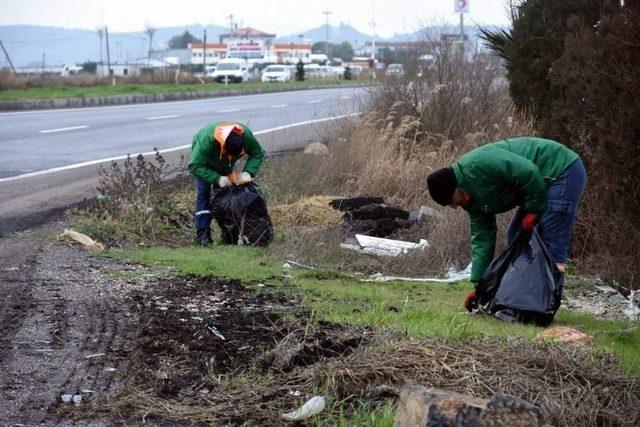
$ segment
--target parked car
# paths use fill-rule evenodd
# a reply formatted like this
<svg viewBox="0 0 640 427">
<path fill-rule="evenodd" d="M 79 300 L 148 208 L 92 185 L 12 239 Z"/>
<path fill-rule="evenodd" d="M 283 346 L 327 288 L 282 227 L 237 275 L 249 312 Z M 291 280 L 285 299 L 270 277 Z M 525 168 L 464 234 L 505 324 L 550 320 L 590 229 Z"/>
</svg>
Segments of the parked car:
<svg viewBox="0 0 640 427">
<path fill-rule="evenodd" d="M 261 78 L 262 82 L 287 82 L 291 80 L 291 72 L 289 67 L 285 65 L 269 65 L 263 72 Z"/>
<path fill-rule="evenodd" d="M 396 63 L 392 63 L 394 64 L 389 64 L 385 72 L 386 77 L 387 76 L 400 76 L 404 75 L 404 68 L 402 64 Z"/>
<path fill-rule="evenodd" d="M 224 82 L 226 81 L 234 83 L 241 83 L 249 80 L 248 64 L 245 60 L 233 58 L 228 58 L 219 61 L 215 70 L 211 75 L 216 82 Z"/>
</svg>

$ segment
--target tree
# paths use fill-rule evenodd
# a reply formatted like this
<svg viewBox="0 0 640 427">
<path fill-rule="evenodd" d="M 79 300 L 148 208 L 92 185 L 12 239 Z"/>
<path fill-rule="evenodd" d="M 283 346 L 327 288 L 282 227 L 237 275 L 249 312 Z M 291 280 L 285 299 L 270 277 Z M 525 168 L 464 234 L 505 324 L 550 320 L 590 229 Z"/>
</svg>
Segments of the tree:
<svg viewBox="0 0 640 427">
<path fill-rule="evenodd" d="M 343 42 L 338 45 L 329 43 L 329 50 L 331 58 L 339 58 L 346 61 L 351 61 L 354 56 L 354 50 L 352 46 L 349 42 Z M 327 46 L 326 42 L 317 42 L 312 45 L 312 53 L 319 54 L 323 54 L 327 52 L 326 46 Z"/>
<path fill-rule="evenodd" d="M 305 74 L 304 65 L 301 59 L 299 61 L 296 66 L 295 79 L 298 81 L 304 81 L 305 79 Z"/>
<path fill-rule="evenodd" d="M 81 72 L 86 73 L 92 74 L 96 74 L 97 68 L 97 62 L 91 61 L 86 61 L 81 65 L 82 69 Z"/>
<path fill-rule="evenodd" d="M 146 23 L 145 26 L 144 32 L 147 36 L 149 38 L 148 59 L 150 59 L 151 55 L 153 38 L 156 32 L 156 28 L 154 28 L 150 23 Z"/>
<path fill-rule="evenodd" d="M 346 68 L 345 66 L 344 74 L 343 76 L 345 80 L 352 80 L 352 74 L 351 69 L 348 65 Z"/>
<path fill-rule="evenodd" d="M 512 26 L 510 30 L 494 30 L 481 29 L 482 37 L 490 48 L 503 59 L 506 67 L 510 93 L 514 102 L 521 110 L 530 112 L 542 125 L 544 134 L 550 136 L 548 126 L 552 103 L 562 92 L 552 88 L 548 76 L 552 63 L 563 54 L 565 37 L 567 33 L 567 21 L 571 16 L 579 17 L 587 25 L 593 25 L 599 21 L 601 2 L 593 0 L 525 0 L 511 10 Z"/>
<path fill-rule="evenodd" d="M 195 37 L 187 31 L 183 31 L 185 32 L 180 35 L 175 36 L 170 39 L 168 44 L 170 49 L 186 49 L 189 43 L 200 43 L 203 41 Z"/>
</svg>

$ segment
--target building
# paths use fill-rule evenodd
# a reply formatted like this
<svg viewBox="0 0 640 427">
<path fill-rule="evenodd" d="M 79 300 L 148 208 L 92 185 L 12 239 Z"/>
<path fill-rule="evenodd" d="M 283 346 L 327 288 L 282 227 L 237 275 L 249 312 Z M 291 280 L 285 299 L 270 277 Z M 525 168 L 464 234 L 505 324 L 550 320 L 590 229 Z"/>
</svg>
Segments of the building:
<svg viewBox="0 0 640 427">
<path fill-rule="evenodd" d="M 268 62 L 275 62 L 279 64 L 295 64 L 301 61 L 304 63 L 311 63 L 311 45 L 305 44 L 287 43 L 289 44 L 274 44 L 273 54 L 274 54 L 276 60 Z"/>
<path fill-rule="evenodd" d="M 216 44 L 212 43 L 206 43 L 206 50 L 203 43 L 189 43 L 187 48 L 189 52 L 190 64 L 201 64 L 205 63 L 204 56 L 206 53 L 206 64 L 217 64 L 221 59 L 225 59 L 227 56 L 227 45 L 220 43 Z"/>
<path fill-rule="evenodd" d="M 153 51 L 151 53 L 151 58 L 169 63 L 173 65 L 185 65 L 191 63 L 191 50 L 184 48 L 186 49 L 172 49 Z"/>
</svg>

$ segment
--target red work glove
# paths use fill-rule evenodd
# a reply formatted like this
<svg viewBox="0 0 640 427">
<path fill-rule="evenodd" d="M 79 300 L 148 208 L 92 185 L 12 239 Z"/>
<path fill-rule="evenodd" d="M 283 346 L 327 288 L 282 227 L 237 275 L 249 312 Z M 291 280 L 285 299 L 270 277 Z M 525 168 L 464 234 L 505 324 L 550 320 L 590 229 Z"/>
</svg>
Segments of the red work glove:
<svg viewBox="0 0 640 427">
<path fill-rule="evenodd" d="M 522 226 L 525 231 L 530 232 L 532 231 L 535 224 L 538 216 L 535 214 L 530 213 L 526 213 L 522 221 Z"/>
<path fill-rule="evenodd" d="M 464 305 L 466 309 L 470 312 L 477 306 L 477 301 L 476 290 L 474 289 L 471 291 L 465 296 L 464 301 Z"/>
</svg>

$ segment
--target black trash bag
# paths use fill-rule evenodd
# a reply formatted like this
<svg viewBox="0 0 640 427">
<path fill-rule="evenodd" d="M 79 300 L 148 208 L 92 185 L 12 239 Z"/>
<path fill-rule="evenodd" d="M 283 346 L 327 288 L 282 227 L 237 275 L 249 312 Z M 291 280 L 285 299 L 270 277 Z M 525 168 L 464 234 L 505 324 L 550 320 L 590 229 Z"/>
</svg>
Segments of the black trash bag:
<svg viewBox="0 0 640 427">
<path fill-rule="evenodd" d="M 536 227 L 530 234 L 521 230 L 507 249 L 495 259 L 491 263 L 479 281 L 476 290 L 477 297 L 480 303 L 489 314 L 495 314 L 506 309 L 513 313 L 516 320 L 525 323 L 533 323 L 540 326 L 546 326 L 551 323 L 560 305 L 563 287 L 563 278 Z"/>
<path fill-rule="evenodd" d="M 271 242 L 274 232 L 272 223 L 262 191 L 255 183 L 251 182 L 243 185 L 235 185 L 217 190 L 212 194 L 211 211 L 221 230 L 222 242 L 229 244 L 243 244 L 265 246 Z"/>
</svg>

